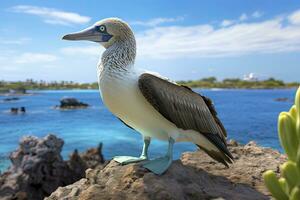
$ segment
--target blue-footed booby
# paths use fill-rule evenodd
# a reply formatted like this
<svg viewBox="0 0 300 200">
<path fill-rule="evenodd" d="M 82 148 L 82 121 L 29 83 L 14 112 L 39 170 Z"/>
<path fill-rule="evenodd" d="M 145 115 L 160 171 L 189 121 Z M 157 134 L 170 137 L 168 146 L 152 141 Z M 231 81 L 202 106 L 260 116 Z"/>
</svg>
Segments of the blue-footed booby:
<svg viewBox="0 0 300 200">
<path fill-rule="evenodd" d="M 65 35 L 62 39 L 69 40 L 86 40 L 96 42 L 100 44 L 106 49 L 103 54 L 99 62 L 97 69 L 100 93 L 103 101 L 109 110 L 125 124 L 142 134 L 144 141 L 143 149 L 140 157 L 124 156 L 117 156 L 112 159 L 122 164 L 126 164 L 143 161 L 142 166 L 157 174 L 163 174 L 172 163 L 173 156 L 173 146 L 175 142 L 186 141 L 192 142 L 214 159 L 222 163 L 226 166 L 232 162 L 233 158 L 226 145 L 226 132 L 210 100 L 187 87 L 179 85 L 164 78 L 156 74 L 141 70 L 135 67 L 136 47 L 136 41 L 133 32 L 127 23 L 117 18 L 107 18 L 96 23 L 92 26 L 82 31 Z M 148 149 L 151 138 L 161 139 L 169 142 L 168 150 L 165 156 L 152 160 L 148 160 Z"/>
</svg>

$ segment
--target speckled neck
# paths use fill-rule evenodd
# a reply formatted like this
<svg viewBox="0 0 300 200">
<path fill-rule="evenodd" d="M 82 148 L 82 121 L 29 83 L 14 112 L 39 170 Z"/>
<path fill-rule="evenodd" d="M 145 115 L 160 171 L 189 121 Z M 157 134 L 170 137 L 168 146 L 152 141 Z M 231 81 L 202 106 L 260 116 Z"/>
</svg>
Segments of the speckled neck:
<svg viewBox="0 0 300 200">
<path fill-rule="evenodd" d="M 104 68 L 108 70 L 119 71 L 127 71 L 130 67 L 134 66 L 135 59 L 136 55 L 136 42 L 134 37 L 133 34 L 128 36 L 124 39 L 120 39 L 116 40 L 116 42 L 108 48 L 106 50 L 103 54 L 101 59 L 101 63 Z"/>
</svg>

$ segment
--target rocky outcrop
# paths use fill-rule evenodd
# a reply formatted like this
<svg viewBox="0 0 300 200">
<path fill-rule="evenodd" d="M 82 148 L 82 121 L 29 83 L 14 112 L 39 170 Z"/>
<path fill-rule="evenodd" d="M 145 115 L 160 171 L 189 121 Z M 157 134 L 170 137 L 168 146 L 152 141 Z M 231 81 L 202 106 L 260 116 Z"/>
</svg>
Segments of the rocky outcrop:
<svg viewBox="0 0 300 200">
<path fill-rule="evenodd" d="M 60 109 L 74 109 L 87 108 L 89 105 L 85 103 L 79 101 L 75 98 L 64 98 L 60 100 L 60 105 L 55 107 L 55 108 Z"/>
<path fill-rule="evenodd" d="M 68 161 L 64 161 L 60 154 L 64 142 L 52 134 L 40 139 L 30 136 L 23 138 L 18 149 L 12 153 L 10 157 L 12 164 L 9 170 L 0 175 L 0 200 L 39 200 L 47 196 L 46 200 L 52 200 L 69 199 L 73 200 L 124 199 L 139 199 L 143 200 L 158 199 L 202 199 L 259 200 L 270 199 L 269 194 L 263 183 L 262 173 L 268 169 L 274 170 L 279 174 L 279 165 L 285 161 L 286 157 L 273 149 L 259 147 L 253 141 L 243 146 L 234 141 L 230 141 L 228 145 L 235 159 L 234 163 L 228 169 L 213 160 L 201 151 L 183 153 L 180 160 L 174 161 L 172 165 L 164 175 L 158 176 L 141 167 L 141 164 L 131 164 L 123 166 L 113 161 L 105 163 L 102 153 L 102 144 L 97 148 L 90 149 L 83 153 L 79 153 L 75 150 Z"/>
<path fill-rule="evenodd" d="M 9 169 L 0 176 L 0 200 L 26 200 L 24 199 L 33 200 L 38 200 L 50 195 L 52 192 L 60 186 L 65 186 L 74 182 L 84 177 L 86 169 L 96 167 L 95 163 L 91 163 L 90 158 L 92 157 L 97 164 L 97 167 L 101 167 L 101 165 L 104 161 L 101 151 L 102 144 L 98 149 L 87 150 L 88 153 L 80 154 L 75 150 L 70 157 L 70 160 L 64 161 L 60 153 L 64 143 L 62 139 L 61 139 L 51 134 L 41 139 L 31 136 L 24 137 L 20 142 L 19 148 L 10 155 L 10 159 L 13 165 Z"/>
<path fill-rule="evenodd" d="M 60 187 L 45 200 L 69 199 L 76 200 L 99 200 L 112 199 L 110 200 L 127 199 L 133 200 L 168 199 L 180 200 L 185 199 L 209 199 L 248 200 L 262 200 L 271 198 L 263 183 L 262 177 L 262 173 L 268 169 L 279 171 L 279 165 L 284 162 L 286 158 L 277 151 L 267 148 L 262 148 L 251 142 L 244 146 L 239 145 L 233 141 L 229 141 L 229 148 L 235 159 L 234 164 L 227 168 L 211 159 L 206 154 L 201 151 L 184 153 L 180 160 L 175 161 L 164 175 L 160 176 L 155 175 L 140 166 L 140 164 L 131 164 L 123 166 L 113 161 L 109 162 L 103 169 L 88 169 L 86 172 L 86 177 L 71 185 L 64 187 Z"/>
</svg>

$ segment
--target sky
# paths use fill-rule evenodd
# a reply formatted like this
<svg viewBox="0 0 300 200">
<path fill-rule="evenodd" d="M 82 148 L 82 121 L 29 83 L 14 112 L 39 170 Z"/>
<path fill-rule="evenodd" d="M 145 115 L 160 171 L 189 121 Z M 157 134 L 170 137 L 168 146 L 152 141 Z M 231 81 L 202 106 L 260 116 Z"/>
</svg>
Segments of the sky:
<svg viewBox="0 0 300 200">
<path fill-rule="evenodd" d="M 0 80 L 16 81 L 30 79 L 52 81 L 60 81 L 93 82 L 97 81 L 96 68 L 99 59 L 104 50 L 99 44 L 82 41 L 61 41 L 63 35 L 81 30 L 92 25 L 99 20 L 110 17 L 118 17 L 129 23 L 135 34 L 137 42 L 137 50 L 136 67 L 158 72 L 162 75 L 174 80 L 191 80 L 205 77 L 214 76 L 221 80 L 225 78 L 242 78 L 246 74 L 254 73 L 257 77 L 263 79 L 273 77 L 289 82 L 294 81 L 300 81 L 300 0 L 294 0 L 189 0 L 174 0 L 170 1 L 150 0 L 91 0 L 87 1 L 81 0 L 9 0 L 0 2 Z"/>
</svg>

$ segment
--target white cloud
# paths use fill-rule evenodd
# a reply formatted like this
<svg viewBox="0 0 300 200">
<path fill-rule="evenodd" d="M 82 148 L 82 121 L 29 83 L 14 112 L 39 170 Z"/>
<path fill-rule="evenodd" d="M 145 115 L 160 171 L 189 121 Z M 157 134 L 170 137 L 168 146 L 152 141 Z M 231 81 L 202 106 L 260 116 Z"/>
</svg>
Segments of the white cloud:
<svg viewBox="0 0 300 200">
<path fill-rule="evenodd" d="M 178 17 L 174 18 L 154 18 L 147 21 L 133 21 L 129 23 L 132 25 L 137 25 L 153 27 L 157 26 L 161 24 L 173 22 L 183 21 L 184 19 L 184 17 Z"/>
<path fill-rule="evenodd" d="M 248 19 L 248 17 L 246 13 L 243 13 L 239 18 L 240 21 L 244 21 Z"/>
<path fill-rule="evenodd" d="M 251 16 L 254 18 L 259 18 L 263 16 L 263 12 L 258 11 L 254 11 L 256 12 L 253 12 Z"/>
<path fill-rule="evenodd" d="M 295 24 L 300 24 L 300 10 L 298 10 L 296 11 L 290 15 L 288 17 L 288 21 L 289 19 L 290 23 Z"/>
<path fill-rule="evenodd" d="M 79 15 L 78 13 L 70 12 L 63 11 L 51 8 L 34 6 L 24 5 L 20 5 L 12 7 L 11 11 L 19 13 L 24 13 L 38 16 L 43 18 L 43 19 L 45 23 L 56 24 L 64 25 L 77 24 L 82 24 L 86 23 L 90 21 L 90 17 Z"/>
<path fill-rule="evenodd" d="M 67 47 L 63 48 L 60 50 L 63 54 L 71 56 L 81 56 L 79 55 L 88 56 L 100 56 L 104 50 L 104 48 L 99 47 L 101 46 L 96 46 L 90 45 L 92 46 L 75 47 Z"/>
<path fill-rule="evenodd" d="M 225 21 L 222 27 L 215 27 L 209 24 L 203 24 L 191 26 L 166 26 L 150 27 L 144 31 L 138 32 L 136 35 L 138 52 L 138 56 L 142 58 L 172 59 L 176 58 L 193 57 L 217 57 L 236 56 L 256 53 L 260 54 L 269 53 L 300 51 L 300 27 L 292 24 L 283 25 L 287 18 L 275 18 L 268 20 L 257 22 L 248 22 L 248 20 L 254 16 L 245 14 L 247 19 L 242 15 L 236 21 L 232 20 Z M 72 56 L 88 56 L 96 59 L 104 50 L 104 48 L 94 45 L 89 46 L 73 46 L 60 49 L 61 54 Z M 242 22 L 239 20 L 246 20 Z"/>
<path fill-rule="evenodd" d="M 209 24 L 190 26 L 178 26 L 160 27 L 152 28 L 138 34 L 137 33 L 138 49 L 138 55 L 144 57 L 160 58 L 167 59 L 165 58 L 204 57 L 218 57 L 233 56 L 256 53 L 270 53 L 285 52 L 300 51 L 300 26 L 292 24 L 284 24 L 286 19 L 287 18 L 275 18 L 270 20 L 253 23 L 244 23 L 236 24 L 226 27 L 216 28 Z M 295 19 L 291 22 L 295 23 Z"/>
<path fill-rule="evenodd" d="M 242 13 L 238 19 L 234 20 L 224 19 L 220 24 L 221 27 L 225 27 L 230 26 L 234 24 L 237 24 L 254 18 L 260 18 L 263 14 L 263 13 L 259 11 L 256 11 L 251 14 L 252 15 L 247 15 L 246 13 Z"/>
<path fill-rule="evenodd" d="M 22 38 L 14 39 L 0 38 L 0 44 L 9 45 L 20 45 L 27 44 L 30 40 L 31 42 L 31 38 Z"/>
<path fill-rule="evenodd" d="M 59 58 L 56 56 L 51 54 L 35 53 L 24 53 L 20 55 L 16 57 L 15 56 L 14 62 L 17 64 L 23 64 L 40 63 L 44 63 L 56 61 Z"/>
<path fill-rule="evenodd" d="M 223 20 L 221 23 L 222 28 L 223 27 L 226 27 L 231 25 L 235 23 L 235 21 L 233 20 Z"/>
</svg>

